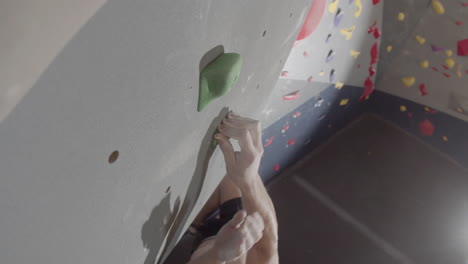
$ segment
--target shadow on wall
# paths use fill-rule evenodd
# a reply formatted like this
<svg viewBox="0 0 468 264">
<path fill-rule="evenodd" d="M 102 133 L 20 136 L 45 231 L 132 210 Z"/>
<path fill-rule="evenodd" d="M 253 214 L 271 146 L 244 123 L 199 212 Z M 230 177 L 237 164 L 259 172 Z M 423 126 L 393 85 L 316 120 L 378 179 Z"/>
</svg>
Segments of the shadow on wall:
<svg viewBox="0 0 468 264">
<path fill-rule="evenodd" d="M 169 192 L 162 200 L 152 211 L 148 220 L 144 224 L 141 231 L 141 238 L 143 242 L 143 246 L 148 250 L 148 254 L 145 260 L 144 264 L 154 264 L 158 254 L 159 249 L 160 249 L 172 223 L 174 222 L 176 214 L 179 210 L 180 204 L 180 197 L 177 197 L 176 201 L 172 210 L 171 211 L 170 205 L 170 201 L 171 193 Z"/>
<path fill-rule="evenodd" d="M 144 264 L 163 263 L 176 244 L 178 239 L 185 230 L 183 229 L 200 195 L 205 179 L 210 160 L 217 146 L 213 138 L 218 126 L 228 113 L 229 109 L 225 106 L 216 118 L 213 119 L 201 143 L 197 158 L 197 164 L 192 177 L 184 200 L 181 206 L 178 197 L 172 211 L 170 207 L 170 195 L 168 195 L 153 209 L 149 218 L 142 227 L 141 236 L 143 244 L 149 252 Z M 159 258 L 157 260 L 159 251 Z"/>
</svg>

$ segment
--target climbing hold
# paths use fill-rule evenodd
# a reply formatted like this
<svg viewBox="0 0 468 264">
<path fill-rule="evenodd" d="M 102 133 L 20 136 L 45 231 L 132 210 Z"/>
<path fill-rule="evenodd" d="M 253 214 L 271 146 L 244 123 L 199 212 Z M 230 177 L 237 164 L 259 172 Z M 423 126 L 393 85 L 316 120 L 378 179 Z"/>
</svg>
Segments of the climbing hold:
<svg viewBox="0 0 468 264">
<path fill-rule="evenodd" d="M 466 40 L 462 40 L 458 41 L 458 46 L 457 44 L 458 50 L 457 55 L 460 56 L 468 56 L 468 39 L 464 39 Z"/>
<path fill-rule="evenodd" d="M 329 79 L 330 83 L 333 83 L 335 79 L 336 72 L 333 68 L 330 73 Z"/>
<path fill-rule="evenodd" d="M 339 26 L 344 16 L 344 12 L 339 8 L 335 16 L 334 21 L 334 26 L 337 27 Z"/>
<path fill-rule="evenodd" d="M 443 48 L 439 46 L 432 44 L 431 47 L 432 51 L 437 53 L 443 50 Z"/>
<path fill-rule="evenodd" d="M 443 141 L 448 142 L 448 137 L 447 136 L 443 136 L 442 139 Z"/>
<path fill-rule="evenodd" d="M 293 115 L 293 118 L 297 118 L 301 116 L 301 112 L 296 111 Z"/>
<path fill-rule="evenodd" d="M 375 88 L 375 86 L 371 78 L 372 77 L 367 77 L 364 83 L 364 90 L 362 94 L 359 99 L 361 102 L 369 98 L 370 95 L 374 92 Z"/>
<path fill-rule="evenodd" d="M 378 5 L 376 4 L 380 3 L 380 0 L 372 0 L 373 4 L 374 5 Z"/>
<path fill-rule="evenodd" d="M 402 112 L 406 112 L 407 111 L 407 107 L 403 105 L 400 106 L 400 111 Z"/>
<path fill-rule="evenodd" d="M 422 83 L 419 87 L 420 94 L 423 96 L 426 96 L 428 94 L 426 89 L 426 87 L 427 89 L 426 84 Z"/>
<path fill-rule="evenodd" d="M 375 75 L 376 71 L 374 67 L 373 66 L 369 66 L 368 70 L 369 72 L 369 76 L 372 77 Z"/>
<path fill-rule="evenodd" d="M 464 25 L 463 24 L 463 22 L 461 21 L 457 21 L 454 23 L 458 26 Z"/>
<path fill-rule="evenodd" d="M 312 4 L 307 15 L 305 19 L 305 21 L 297 38 L 297 41 L 300 41 L 306 38 L 312 34 L 316 29 L 322 19 L 323 16 L 326 8 L 326 2 L 325 0 L 321 0 L 319 1 L 312 1 Z"/>
<path fill-rule="evenodd" d="M 447 58 L 445 61 L 445 65 L 450 69 L 452 69 L 455 65 L 455 61 L 451 58 Z"/>
<path fill-rule="evenodd" d="M 444 76 L 448 78 L 452 77 L 451 76 L 451 74 L 447 73 L 443 73 Z"/>
<path fill-rule="evenodd" d="M 439 69 L 436 67 L 432 67 L 432 70 L 436 71 L 434 72 L 439 72 Z"/>
<path fill-rule="evenodd" d="M 348 98 L 344 98 L 346 99 L 342 99 L 339 104 L 340 106 L 344 106 L 348 104 L 349 100 Z"/>
<path fill-rule="evenodd" d="M 242 62 L 240 54 L 234 53 L 226 53 L 219 56 L 202 70 L 200 74 L 200 82 L 198 106 L 198 112 L 202 111 L 211 101 L 229 92 L 235 84 L 238 79 L 241 70 Z"/>
<path fill-rule="evenodd" d="M 427 119 L 420 123 L 419 122 L 419 127 L 420 131 L 423 136 L 432 136 L 434 132 L 435 128 L 433 124 Z"/>
<path fill-rule="evenodd" d="M 405 13 L 401 12 L 399 12 L 397 17 L 398 21 L 404 21 L 405 19 Z"/>
<path fill-rule="evenodd" d="M 435 13 L 441 15 L 445 13 L 445 9 L 443 5 L 440 0 L 432 0 L 432 7 Z"/>
<path fill-rule="evenodd" d="M 332 0 L 328 7 L 328 11 L 333 14 L 337 11 L 338 6 L 339 2 L 339 0 Z"/>
<path fill-rule="evenodd" d="M 355 2 L 356 10 L 354 14 L 354 15 L 356 18 L 360 17 L 360 16 L 362 12 L 362 4 L 361 0 L 356 0 Z"/>
<path fill-rule="evenodd" d="M 281 77 L 287 77 L 289 73 L 288 71 L 282 71 L 281 73 Z"/>
<path fill-rule="evenodd" d="M 330 50 L 327 56 L 326 61 L 327 63 L 331 62 L 334 58 L 336 53 L 332 50 Z"/>
<path fill-rule="evenodd" d="M 386 48 L 387 52 L 390 53 L 393 49 L 394 48 L 390 45 L 389 44 Z"/>
<path fill-rule="evenodd" d="M 319 76 L 324 76 L 325 75 L 324 71 L 320 71 L 322 72 L 319 72 Z"/>
<path fill-rule="evenodd" d="M 445 51 L 446 56 L 450 57 L 453 56 L 453 51 L 449 49 Z"/>
<path fill-rule="evenodd" d="M 379 53 L 378 42 L 375 42 L 372 47 L 370 52 L 371 58 L 370 64 L 372 65 L 377 63 L 379 60 Z"/>
<path fill-rule="evenodd" d="M 313 76 L 309 76 L 307 79 L 307 82 L 311 83 L 313 80 Z"/>
<path fill-rule="evenodd" d="M 403 77 L 401 80 L 404 85 L 408 88 L 412 86 L 413 86 L 416 81 L 416 78 L 411 76 L 407 77 Z"/>
<path fill-rule="evenodd" d="M 303 54 L 304 57 L 308 57 L 309 55 L 310 54 L 306 51 L 304 51 Z"/>
<path fill-rule="evenodd" d="M 278 164 L 274 165 L 273 170 L 275 171 L 279 171 L 280 170 L 280 166 L 281 165 Z"/>
<path fill-rule="evenodd" d="M 293 138 L 288 141 L 288 145 L 294 145 L 295 143 L 295 139 Z"/>
<path fill-rule="evenodd" d="M 418 34 L 415 38 L 418 43 L 422 45 L 426 43 L 426 38 L 423 37 L 419 35 Z"/>
<path fill-rule="evenodd" d="M 286 123 L 283 127 L 281 131 L 282 134 L 283 132 L 283 134 L 288 130 L 289 130 L 290 127 L 288 123 Z"/>
<path fill-rule="evenodd" d="M 456 111 L 460 113 L 464 113 L 464 112 L 463 108 L 459 107 L 458 108 L 457 106 Z"/>
<path fill-rule="evenodd" d="M 338 82 L 335 84 L 335 88 L 338 89 L 339 89 L 343 88 L 344 84 L 343 82 Z"/>
<path fill-rule="evenodd" d="M 350 50 L 350 56 L 354 57 L 356 60 L 357 58 L 360 54 L 360 52 L 355 50 Z"/>
<path fill-rule="evenodd" d="M 264 145 L 264 147 L 268 147 L 273 141 L 274 140 L 274 136 L 273 136 L 269 138 Z"/>
<path fill-rule="evenodd" d="M 340 32 L 343 36 L 344 35 L 346 40 L 350 40 L 352 38 L 354 30 L 356 29 L 356 26 L 350 26 L 352 27 L 341 29 Z"/>
<path fill-rule="evenodd" d="M 456 68 L 456 72 L 455 70 L 457 77 L 462 78 L 461 65 L 459 64 L 457 64 Z"/>
<path fill-rule="evenodd" d="M 428 60 L 424 60 L 420 62 L 420 67 L 426 69 L 427 67 L 428 69 L 430 65 Z"/>
<path fill-rule="evenodd" d="M 375 39 L 378 39 L 380 36 L 381 35 L 380 30 L 377 26 L 377 21 L 375 21 L 372 26 L 370 26 L 368 30 L 368 34 L 374 33 L 373 34 Z"/>
<path fill-rule="evenodd" d="M 287 100 L 288 101 L 297 99 L 299 96 L 299 90 L 298 90 L 296 91 L 295 91 L 283 96 L 283 100 Z"/>
</svg>

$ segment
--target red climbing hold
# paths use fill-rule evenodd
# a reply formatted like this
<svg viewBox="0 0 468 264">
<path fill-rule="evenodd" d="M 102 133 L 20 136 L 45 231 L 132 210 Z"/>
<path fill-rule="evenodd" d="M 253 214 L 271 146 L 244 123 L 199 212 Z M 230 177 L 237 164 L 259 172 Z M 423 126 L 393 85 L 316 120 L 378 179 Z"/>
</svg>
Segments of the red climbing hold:
<svg viewBox="0 0 468 264">
<path fill-rule="evenodd" d="M 268 147 L 273 141 L 274 140 L 274 136 L 273 136 L 271 137 L 270 137 L 268 141 L 264 144 L 264 147 Z"/>
<path fill-rule="evenodd" d="M 468 3 L 461 3 L 463 7 L 468 7 Z"/>
<path fill-rule="evenodd" d="M 374 76 L 376 72 L 373 66 L 370 66 L 368 70 L 369 70 L 369 76 L 372 77 Z"/>
<path fill-rule="evenodd" d="M 288 145 L 294 145 L 295 143 L 295 139 L 293 139 L 295 138 L 291 139 L 288 141 Z"/>
<path fill-rule="evenodd" d="M 279 171 L 280 169 L 280 165 L 278 164 L 276 164 L 273 168 L 274 171 Z"/>
<path fill-rule="evenodd" d="M 378 43 L 379 42 L 375 42 L 371 49 L 370 56 L 371 54 L 371 65 L 372 65 L 378 62 L 379 58 Z"/>
<path fill-rule="evenodd" d="M 377 28 L 375 29 L 373 35 L 374 33 L 374 38 L 377 39 L 381 36 L 380 30 L 381 29 Z"/>
<path fill-rule="evenodd" d="M 298 98 L 299 96 L 299 90 L 295 91 L 283 96 L 283 100 L 294 100 Z"/>
<path fill-rule="evenodd" d="M 314 32 L 317 27 L 322 19 L 326 7 L 327 1 L 325 0 L 314 0 L 308 13 L 304 23 L 299 34 L 297 38 L 297 41 L 299 41 L 306 38 Z"/>
<path fill-rule="evenodd" d="M 301 112 L 297 112 L 299 111 L 296 112 L 293 114 L 293 118 L 297 118 L 301 116 Z"/>
<path fill-rule="evenodd" d="M 455 22 L 457 26 L 459 26 L 463 25 L 463 22 L 461 21 L 457 21 Z"/>
<path fill-rule="evenodd" d="M 435 67 L 432 67 L 432 71 L 433 70 L 437 72 L 439 72 L 439 69 Z"/>
<path fill-rule="evenodd" d="M 445 70 L 449 70 L 450 68 L 446 65 L 442 65 L 442 66 Z"/>
<path fill-rule="evenodd" d="M 458 43 L 458 56 L 468 56 L 468 39 L 464 39 L 466 40 L 460 40 Z"/>
<path fill-rule="evenodd" d="M 373 4 L 373 5 L 377 5 L 380 1 L 381 0 L 372 0 Z"/>
<path fill-rule="evenodd" d="M 419 124 L 419 128 L 422 135 L 427 136 L 432 136 L 434 132 L 435 128 L 433 124 L 427 119 L 420 123 Z"/>
<path fill-rule="evenodd" d="M 285 124 L 283 127 L 281 132 L 284 133 L 289 129 L 289 124 Z"/>
<path fill-rule="evenodd" d="M 380 29 L 377 26 L 377 21 L 376 21 L 369 27 L 368 31 L 368 35 L 369 34 L 373 33 L 375 39 L 378 39 L 381 35 Z"/>
<path fill-rule="evenodd" d="M 423 96 L 426 96 L 428 94 L 426 88 L 426 84 L 424 83 L 422 83 L 419 87 L 420 94 Z"/>
<path fill-rule="evenodd" d="M 375 89 L 374 84 L 371 78 L 369 77 L 368 77 L 365 82 L 364 85 L 364 90 L 359 100 L 362 102 L 363 101 L 374 92 Z"/>
<path fill-rule="evenodd" d="M 444 76 L 448 78 L 452 77 L 451 76 L 451 74 L 447 73 L 443 73 Z"/>
</svg>

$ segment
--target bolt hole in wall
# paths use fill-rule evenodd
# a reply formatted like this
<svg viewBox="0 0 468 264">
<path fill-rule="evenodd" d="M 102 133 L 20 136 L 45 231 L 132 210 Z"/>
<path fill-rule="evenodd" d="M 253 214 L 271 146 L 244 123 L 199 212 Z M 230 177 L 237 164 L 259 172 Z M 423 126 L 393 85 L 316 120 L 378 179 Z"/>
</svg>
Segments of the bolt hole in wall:
<svg viewBox="0 0 468 264">
<path fill-rule="evenodd" d="M 171 186 L 168 186 L 165 192 L 166 194 L 171 190 Z"/>
<path fill-rule="evenodd" d="M 263 33 L 263 37 L 265 37 L 267 32 L 267 31 L 266 29 Z"/>
<path fill-rule="evenodd" d="M 115 150 L 117 151 L 112 152 L 109 157 L 108 160 L 109 164 L 112 164 L 118 159 L 119 155 L 119 151 Z"/>
</svg>

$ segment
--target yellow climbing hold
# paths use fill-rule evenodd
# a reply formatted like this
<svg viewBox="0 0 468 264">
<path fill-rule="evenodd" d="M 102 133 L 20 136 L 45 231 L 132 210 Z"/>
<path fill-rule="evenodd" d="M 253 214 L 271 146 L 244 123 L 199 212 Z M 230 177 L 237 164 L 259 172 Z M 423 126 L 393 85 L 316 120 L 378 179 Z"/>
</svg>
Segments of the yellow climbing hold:
<svg viewBox="0 0 468 264">
<path fill-rule="evenodd" d="M 390 53 L 393 49 L 394 48 L 390 45 L 389 44 L 386 48 L 387 52 Z"/>
<path fill-rule="evenodd" d="M 416 78 L 411 76 L 409 77 L 405 77 L 401 79 L 402 83 L 408 88 L 414 85 L 416 81 Z"/>
<path fill-rule="evenodd" d="M 455 61 L 451 58 L 447 58 L 445 61 L 446 66 L 448 66 L 451 70 L 455 65 Z"/>
<path fill-rule="evenodd" d="M 325 72 L 324 74 L 324 71 L 320 71 L 322 72 L 319 72 L 319 76 L 324 76 Z"/>
<path fill-rule="evenodd" d="M 457 64 L 456 70 L 455 72 L 457 76 L 457 77 L 462 78 L 461 65 L 459 64 Z"/>
<path fill-rule="evenodd" d="M 453 56 L 453 51 L 449 49 L 445 51 L 446 56 L 449 57 Z"/>
<path fill-rule="evenodd" d="M 406 112 L 407 111 L 407 107 L 405 105 L 401 105 L 400 107 L 400 111 L 402 112 Z"/>
<path fill-rule="evenodd" d="M 399 21 L 404 21 L 405 19 L 405 13 L 401 12 L 399 12 L 397 18 Z"/>
<path fill-rule="evenodd" d="M 435 13 L 441 15 L 445 13 L 445 9 L 443 5 L 440 0 L 432 0 L 432 7 Z"/>
<path fill-rule="evenodd" d="M 430 65 L 428 60 L 424 60 L 420 62 L 420 67 L 425 69 L 429 68 Z"/>
<path fill-rule="evenodd" d="M 337 82 L 335 85 L 336 89 L 341 89 L 344 85 L 345 84 L 341 82 Z"/>
<path fill-rule="evenodd" d="M 347 99 L 342 99 L 340 102 L 340 106 L 343 106 L 348 104 L 349 100 L 350 99 L 345 98 Z"/>
<path fill-rule="evenodd" d="M 356 0 L 355 3 L 356 7 L 356 11 L 355 11 L 354 15 L 357 19 L 361 14 L 362 12 L 362 4 L 361 0 Z"/>
<path fill-rule="evenodd" d="M 346 37 L 346 40 L 350 40 L 352 37 L 353 33 L 356 28 L 356 26 L 352 26 L 352 27 L 341 29 L 340 33 Z"/>
<path fill-rule="evenodd" d="M 339 5 L 339 0 L 332 0 L 328 7 L 329 12 L 333 14 L 337 11 L 338 3 Z"/>
<path fill-rule="evenodd" d="M 415 38 L 418 43 L 422 45 L 426 43 L 426 38 L 423 37 L 419 35 L 418 34 Z"/>
<path fill-rule="evenodd" d="M 360 52 L 355 50 L 350 50 L 350 56 L 354 57 L 356 60 L 357 58 L 360 54 Z"/>
</svg>

